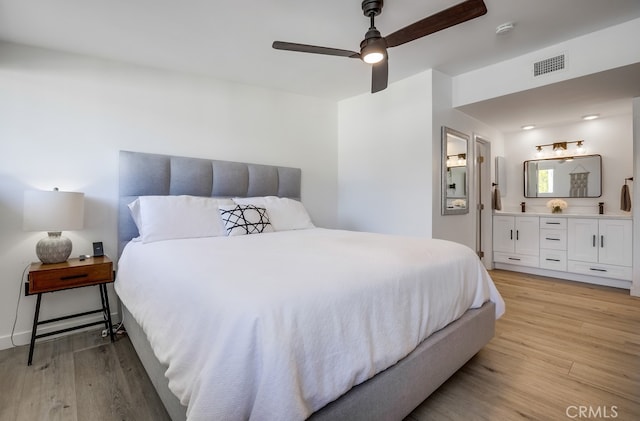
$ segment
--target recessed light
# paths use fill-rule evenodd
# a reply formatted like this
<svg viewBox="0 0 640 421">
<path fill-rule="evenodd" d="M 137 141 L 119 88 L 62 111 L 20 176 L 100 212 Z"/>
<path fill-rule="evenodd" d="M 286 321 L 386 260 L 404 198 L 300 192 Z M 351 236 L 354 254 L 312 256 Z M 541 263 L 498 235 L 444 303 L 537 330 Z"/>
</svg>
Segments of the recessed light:
<svg viewBox="0 0 640 421">
<path fill-rule="evenodd" d="M 496 34 L 503 34 L 509 32 L 514 28 L 514 24 L 511 22 L 506 22 L 496 27 Z"/>
<path fill-rule="evenodd" d="M 520 128 L 523 130 L 531 130 L 535 128 L 535 125 L 525 125 Z"/>
<path fill-rule="evenodd" d="M 599 114 L 590 114 L 582 117 L 583 120 L 593 120 L 598 118 L 599 116 Z"/>
</svg>

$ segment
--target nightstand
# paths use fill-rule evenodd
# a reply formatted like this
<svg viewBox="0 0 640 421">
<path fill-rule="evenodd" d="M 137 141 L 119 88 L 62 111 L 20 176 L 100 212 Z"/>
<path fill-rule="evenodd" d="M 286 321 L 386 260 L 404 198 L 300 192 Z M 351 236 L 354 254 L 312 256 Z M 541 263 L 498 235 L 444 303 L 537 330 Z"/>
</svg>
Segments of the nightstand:
<svg viewBox="0 0 640 421">
<path fill-rule="evenodd" d="M 114 338 L 106 284 L 114 282 L 112 262 L 107 256 L 83 259 L 73 258 L 63 263 L 45 264 L 38 262 L 32 263 L 29 269 L 28 281 L 25 285 L 25 295 L 37 294 L 37 298 L 28 359 L 28 365 L 31 365 L 35 343 L 36 339 L 95 325 L 103 324 L 108 331 L 112 342 Z M 39 316 L 42 294 L 74 288 L 87 287 L 90 286 L 98 286 L 102 305 L 100 309 L 39 321 Z M 44 324 L 56 322 L 77 317 L 80 317 L 97 313 L 103 313 L 103 320 L 84 324 L 41 334 L 37 334 L 37 327 Z"/>
</svg>

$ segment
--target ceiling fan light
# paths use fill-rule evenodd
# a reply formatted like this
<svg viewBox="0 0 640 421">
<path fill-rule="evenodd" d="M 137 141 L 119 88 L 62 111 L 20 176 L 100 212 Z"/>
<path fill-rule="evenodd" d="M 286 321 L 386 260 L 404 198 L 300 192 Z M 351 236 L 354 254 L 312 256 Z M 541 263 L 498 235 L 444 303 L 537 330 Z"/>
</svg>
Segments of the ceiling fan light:
<svg viewBox="0 0 640 421">
<path fill-rule="evenodd" d="M 375 64 L 380 62 L 385 59 L 386 51 L 384 41 L 380 36 L 378 31 L 374 28 L 371 28 L 367 33 L 364 40 L 361 43 L 361 57 L 363 61 L 369 64 Z"/>
<path fill-rule="evenodd" d="M 381 53 L 376 51 L 372 51 L 367 53 L 363 56 L 363 61 L 369 64 L 374 64 L 378 63 L 384 59 L 384 54 Z"/>
</svg>

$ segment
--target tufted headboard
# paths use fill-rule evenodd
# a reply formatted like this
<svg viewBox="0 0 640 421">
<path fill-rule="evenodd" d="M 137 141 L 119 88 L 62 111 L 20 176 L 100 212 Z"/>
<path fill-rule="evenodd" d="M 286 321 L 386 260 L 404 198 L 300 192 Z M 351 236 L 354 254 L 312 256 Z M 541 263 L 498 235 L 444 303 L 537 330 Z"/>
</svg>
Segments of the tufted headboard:
<svg viewBox="0 0 640 421">
<path fill-rule="evenodd" d="M 126 151 L 120 151 L 119 158 L 118 249 L 118 257 L 128 242 L 139 235 L 137 228 L 131 216 L 127 205 L 138 197 L 146 195 L 187 195 L 211 197 L 235 197 L 276 196 L 300 199 L 301 170 L 297 168 L 283 167 L 173 156 Z"/>
</svg>

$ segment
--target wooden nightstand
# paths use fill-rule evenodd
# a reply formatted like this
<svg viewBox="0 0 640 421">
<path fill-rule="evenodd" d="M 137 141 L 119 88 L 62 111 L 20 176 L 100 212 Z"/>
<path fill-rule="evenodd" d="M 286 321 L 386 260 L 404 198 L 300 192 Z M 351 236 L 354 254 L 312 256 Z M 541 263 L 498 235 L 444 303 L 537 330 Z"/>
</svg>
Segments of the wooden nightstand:
<svg viewBox="0 0 640 421">
<path fill-rule="evenodd" d="M 112 343 L 114 339 L 107 290 L 107 284 L 114 281 L 112 262 L 107 256 L 88 258 L 84 260 L 73 258 L 65 262 L 53 264 L 32 263 L 29 269 L 28 281 L 25 285 L 25 295 L 37 294 L 37 299 L 28 358 L 28 365 L 31 365 L 35 343 L 36 339 L 90 326 L 104 324 L 109 333 Z M 87 286 L 99 286 L 102 307 L 99 309 L 46 320 L 38 321 L 42 294 L 46 293 Z M 103 320 L 37 335 L 37 326 L 72 318 L 84 316 L 96 313 L 103 313 Z"/>
</svg>

